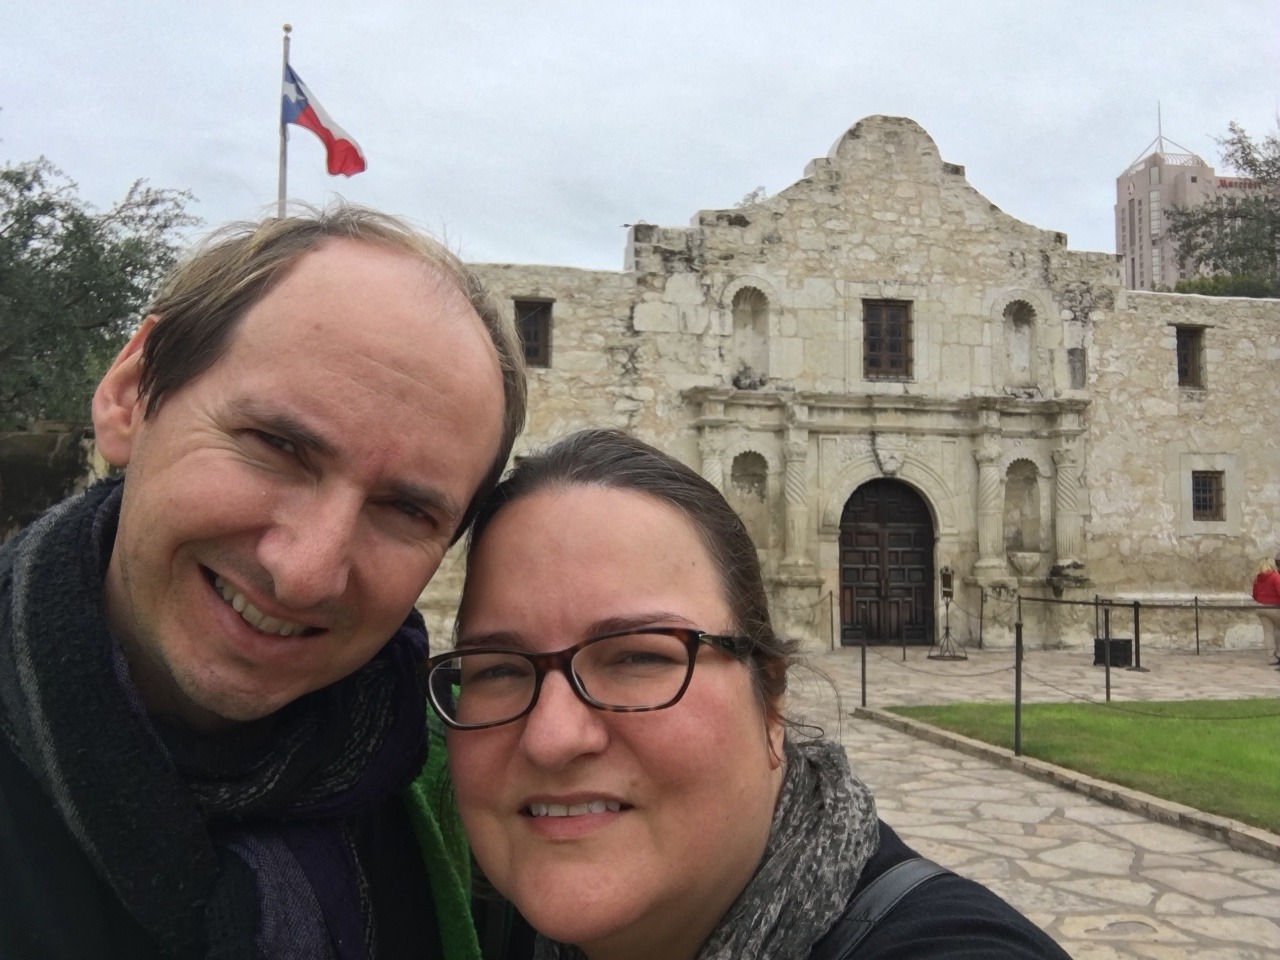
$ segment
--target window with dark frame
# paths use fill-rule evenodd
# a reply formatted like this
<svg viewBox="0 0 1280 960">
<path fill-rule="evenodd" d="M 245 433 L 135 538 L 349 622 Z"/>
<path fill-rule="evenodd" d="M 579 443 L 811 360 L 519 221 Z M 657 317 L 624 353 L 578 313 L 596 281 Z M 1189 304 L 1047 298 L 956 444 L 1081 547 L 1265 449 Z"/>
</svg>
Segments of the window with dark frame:
<svg viewBox="0 0 1280 960">
<path fill-rule="evenodd" d="M 910 301 L 864 300 L 864 337 L 864 379 L 910 379 L 913 375 L 913 355 L 911 305 Z"/>
<path fill-rule="evenodd" d="M 1175 327 L 1178 383 L 1180 387 L 1203 389 L 1205 385 L 1203 369 L 1204 327 Z"/>
<path fill-rule="evenodd" d="M 514 303 L 517 326 L 522 343 L 526 362 L 532 367 L 550 367 L 551 322 L 553 300 L 527 300 L 515 299 Z"/>
<path fill-rule="evenodd" d="M 1192 519 L 1196 521 L 1225 521 L 1225 474 L 1221 471 L 1192 471 L 1191 477 Z"/>
</svg>

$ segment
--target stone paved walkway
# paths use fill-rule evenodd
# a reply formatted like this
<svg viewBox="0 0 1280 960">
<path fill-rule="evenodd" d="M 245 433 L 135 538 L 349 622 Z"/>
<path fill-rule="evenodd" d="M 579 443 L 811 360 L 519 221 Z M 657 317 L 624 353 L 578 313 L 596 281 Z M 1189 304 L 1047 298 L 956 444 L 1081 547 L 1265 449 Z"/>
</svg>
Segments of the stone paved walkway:
<svg viewBox="0 0 1280 960">
<path fill-rule="evenodd" d="M 838 734 L 859 774 L 873 787 L 882 816 L 918 851 L 994 889 L 1046 930 L 1077 960 L 1250 960 L 1280 957 L 1280 861 L 1240 852 L 1204 836 L 1093 800 L 1076 792 L 1010 769 L 997 758 L 983 759 L 848 714 L 860 700 L 859 655 L 853 648 L 820 655 L 812 663 L 833 679 L 842 701 L 838 707 L 830 687 L 799 672 L 792 689 L 793 711 Z M 868 653 L 868 706 L 1013 699 L 1012 651 L 971 651 L 968 661 L 930 661 L 924 648 L 909 649 L 905 665 L 897 648 L 876 648 Z M 1111 674 L 1113 700 L 1280 696 L 1280 676 L 1261 651 L 1207 652 L 1201 656 L 1143 651 L 1146 674 L 1116 668 Z M 1104 669 L 1091 666 L 1091 651 L 1032 651 L 1025 657 L 1025 700 L 1104 699 Z"/>
</svg>

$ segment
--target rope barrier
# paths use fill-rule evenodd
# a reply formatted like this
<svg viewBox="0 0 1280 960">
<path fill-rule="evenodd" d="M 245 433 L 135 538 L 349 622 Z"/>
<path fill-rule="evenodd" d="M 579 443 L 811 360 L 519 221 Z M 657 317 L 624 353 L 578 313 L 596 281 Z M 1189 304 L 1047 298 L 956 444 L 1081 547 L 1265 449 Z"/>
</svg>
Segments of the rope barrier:
<svg viewBox="0 0 1280 960">
<path fill-rule="evenodd" d="M 1131 608 L 1136 601 L 1143 611 L 1156 610 L 1183 610 L 1253 612 L 1268 609 L 1268 605 L 1258 604 L 1215 604 L 1193 600 L 1185 602 L 1170 602 L 1160 603 L 1131 599 L 1120 599 L 1100 597 L 1096 600 L 1069 600 L 1047 597 L 1021 595 L 1021 600 L 1025 602 L 1066 605 L 1110 607 L 1114 609 Z M 988 602 L 999 598 L 991 597 Z"/>
<path fill-rule="evenodd" d="M 867 646 L 868 653 L 900 669 L 933 676 L 945 676 L 949 678 L 983 677 L 1011 671 L 1014 668 L 1010 665 L 988 671 L 961 673 L 956 673 L 954 669 L 928 670 L 912 666 L 907 662 L 892 658 L 879 651 L 891 649 L 897 651 L 899 647 L 879 647 Z"/>
<path fill-rule="evenodd" d="M 1126 706 L 1119 706 L 1116 701 L 1106 702 L 1079 695 L 1060 687 L 1023 669 L 1023 676 L 1051 689 L 1075 701 L 1089 704 L 1118 712 L 1149 717 L 1155 719 L 1188 720 L 1215 720 L 1219 721 L 1265 719 L 1280 717 L 1280 712 L 1243 715 L 1219 716 L 1188 716 L 1145 711 Z M 1139 703 L 1143 701 L 1125 701 L 1125 703 Z"/>
</svg>

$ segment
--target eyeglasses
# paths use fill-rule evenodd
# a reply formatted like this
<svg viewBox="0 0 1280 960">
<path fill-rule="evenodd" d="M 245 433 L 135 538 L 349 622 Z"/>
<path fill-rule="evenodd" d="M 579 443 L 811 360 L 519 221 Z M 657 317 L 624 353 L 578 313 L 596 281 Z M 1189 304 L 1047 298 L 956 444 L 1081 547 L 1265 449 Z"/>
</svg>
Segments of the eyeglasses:
<svg viewBox="0 0 1280 960">
<path fill-rule="evenodd" d="M 563 671 L 576 695 L 590 707 L 609 712 L 640 712 L 664 709 L 677 703 L 689 687 L 700 643 L 714 646 L 737 658 L 746 658 L 753 645 L 747 637 L 713 635 L 692 629 L 663 627 L 614 632 L 591 638 L 554 653 L 532 653 L 510 649 L 484 648 L 457 650 L 432 657 L 425 664 L 427 692 L 433 707 L 446 724 L 455 729 L 480 729 L 512 722 L 530 713 L 537 701 L 544 678 L 549 670 Z"/>
</svg>

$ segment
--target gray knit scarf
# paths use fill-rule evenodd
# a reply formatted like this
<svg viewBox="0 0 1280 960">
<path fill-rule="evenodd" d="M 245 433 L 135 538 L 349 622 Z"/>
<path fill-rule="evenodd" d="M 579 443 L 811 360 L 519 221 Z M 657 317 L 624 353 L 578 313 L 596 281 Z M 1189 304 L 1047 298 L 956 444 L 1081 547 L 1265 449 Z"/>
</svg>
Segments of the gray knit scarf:
<svg viewBox="0 0 1280 960">
<path fill-rule="evenodd" d="M 853 775 L 842 747 L 828 740 L 787 741 L 786 745 L 786 774 L 763 857 L 753 877 L 699 950 L 695 960 L 802 960 L 842 914 L 864 867 L 878 849 L 878 821 L 870 789 Z M 585 955 L 576 947 L 538 937 L 535 960 L 584 960 Z"/>
<path fill-rule="evenodd" d="M 184 958 L 369 958 L 376 938 L 365 878 L 346 823 L 389 799 L 418 770 L 425 756 L 425 708 L 415 673 L 427 647 L 420 619 L 411 619 L 368 665 L 337 684 L 299 699 L 265 722 L 221 737 L 192 736 L 185 728 L 148 717 L 120 649 L 106 627 L 101 588 L 114 539 L 122 486 L 108 480 L 53 509 L 0 551 L 0 729 L 123 906 L 168 954 Z"/>
</svg>

